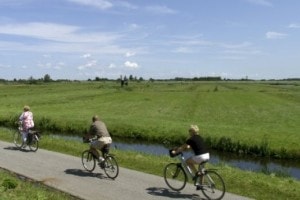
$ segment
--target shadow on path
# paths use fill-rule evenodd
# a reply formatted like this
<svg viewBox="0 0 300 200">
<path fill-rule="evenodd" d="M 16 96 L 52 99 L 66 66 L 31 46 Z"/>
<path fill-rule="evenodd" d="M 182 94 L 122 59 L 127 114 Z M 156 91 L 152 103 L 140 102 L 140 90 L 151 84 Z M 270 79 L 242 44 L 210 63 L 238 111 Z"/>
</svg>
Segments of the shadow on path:
<svg viewBox="0 0 300 200">
<path fill-rule="evenodd" d="M 6 150 L 11 150 L 25 152 L 33 152 L 30 150 L 25 148 L 21 148 L 13 146 L 11 146 L 3 148 Z"/>
<path fill-rule="evenodd" d="M 20 148 L 14 146 L 10 146 L 8 147 L 4 147 L 5 150 L 20 150 Z"/>
<path fill-rule="evenodd" d="M 149 187 L 151 188 L 147 188 L 149 194 L 156 196 L 163 196 L 172 198 L 177 199 L 184 199 L 201 200 L 206 200 L 205 198 L 201 198 L 198 194 L 182 194 L 184 193 L 173 191 L 165 188 Z"/>
<path fill-rule="evenodd" d="M 106 179 L 111 180 L 105 176 L 104 177 L 102 173 L 95 173 L 89 172 L 85 170 L 77 169 L 66 169 L 64 172 L 67 174 L 76 175 L 74 176 L 89 177 L 94 177 L 102 179 Z"/>
</svg>

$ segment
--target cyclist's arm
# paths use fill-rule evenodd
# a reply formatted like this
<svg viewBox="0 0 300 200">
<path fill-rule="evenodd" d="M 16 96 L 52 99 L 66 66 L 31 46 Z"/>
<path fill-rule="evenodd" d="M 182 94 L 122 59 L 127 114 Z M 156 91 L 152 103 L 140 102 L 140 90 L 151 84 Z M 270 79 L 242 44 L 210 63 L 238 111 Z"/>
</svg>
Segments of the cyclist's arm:
<svg viewBox="0 0 300 200">
<path fill-rule="evenodd" d="M 172 151 L 173 154 L 177 154 L 178 153 L 186 150 L 190 148 L 190 145 L 186 144 L 183 144 L 183 145 L 179 147 Z"/>
</svg>

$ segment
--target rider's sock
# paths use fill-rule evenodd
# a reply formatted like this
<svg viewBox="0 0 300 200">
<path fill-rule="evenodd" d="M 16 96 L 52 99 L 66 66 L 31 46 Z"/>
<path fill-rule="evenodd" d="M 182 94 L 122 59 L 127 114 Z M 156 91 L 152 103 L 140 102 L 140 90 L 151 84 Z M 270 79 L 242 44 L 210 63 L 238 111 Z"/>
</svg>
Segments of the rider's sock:
<svg viewBox="0 0 300 200">
<path fill-rule="evenodd" d="M 99 158 L 99 162 L 103 162 L 104 160 L 104 158 L 100 156 Z"/>
</svg>

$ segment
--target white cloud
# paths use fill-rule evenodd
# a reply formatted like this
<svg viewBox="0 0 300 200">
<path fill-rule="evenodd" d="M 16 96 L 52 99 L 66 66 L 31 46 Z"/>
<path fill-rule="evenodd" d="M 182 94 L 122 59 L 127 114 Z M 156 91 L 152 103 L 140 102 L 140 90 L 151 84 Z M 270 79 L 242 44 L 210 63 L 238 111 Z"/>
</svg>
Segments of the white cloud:
<svg viewBox="0 0 300 200">
<path fill-rule="evenodd" d="M 192 53 L 192 50 L 186 47 L 179 47 L 175 49 L 174 52 L 177 53 Z"/>
<path fill-rule="evenodd" d="M 254 4 L 264 6 L 272 6 L 272 3 L 268 0 L 245 0 L 247 1 Z"/>
<path fill-rule="evenodd" d="M 300 28 L 300 24 L 292 23 L 287 27 L 290 28 Z"/>
<path fill-rule="evenodd" d="M 89 42 L 93 43 L 98 42 L 105 43 L 109 43 L 116 40 L 116 39 L 120 38 L 120 35 L 111 33 L 101 33 L 97 32 L 85 33 L 79 33 L 82 29 L 81 27 L 61 24 L 50 23 L 30 22 L 32 23 L 18 24 L 1 24 L 0 34 L 15 35 L 47 40 L 51 41 L 68 42 L 77 42 L 75 43 L 84 42 Z"/>
<path fill-rule="evenodd" d="M 243 56 L 222 56 L 217 59 L 224 60 L 242 60 L 247 59 Z"/>
<path fill-rule="evenodd" d="M 126 52 L 125 57 L 131 57 L 135 55 L 137 53 L 133 52 Z"/>
<path fill-rule="evenodd" d="M 261 51 L 257 50 L 225 50 L 224 53 L 228 54 L 243 55 L 261 55 L 262 53 Z"/>
<path fill-rule="evenodd" d="M 129 27 L 131 30 L 134 30 L 139 28 L 140 26 L 134 23 L 132 24 L 130 24 Z"/>
<path fill-rule="evenodd" d="M 252 45 L 252 43 L 248 42 L 241 42 L 243 43 L 235 44 L 221 44 L 222 47 L 229 49 L 238 49 L 248 47 Z"/>
<path fill-rule="evenodd" d="M 73 32 L 77 31 L 80 27 L 56 24 L 48 23 L 41 23 L 31 22 L 33 23 L 19 24 L 2 24 L 1 26 L 0 33 L 4 34 L 15 35 L 25 36 L 43 39 L 49 39 L 49 40 L 57 38 L 60 36 L 64 35 L 68 35 Z"/>
<path fill-rule="evenodd" d="M 95 60 L 89 60 L 86 64 L 78 66 L 77 68 L 80 70 L 84 70 L 89 68 L 93 68 L 97 66 L 97 62 L 99 61 Z"/>
<path fill-rule="evenodd" d="M 68 0 L 68 1 L 83 5 L 88 6 L 92 6 L 98 8 L 102 10 L 108 9 L 113 7 L 113 5 L 110 1 L 104 0 Z"/>
<path fill-rule="evenodd" d="M 139 65 L 135 62 L 126 61 L 124 64 L 124 66 L 128 68 L 135 69 L 139 67 Z"/>
<path fill-rule="evenodd" d="M 174 14 L 178 13 L 176 11 L 165 6 L 150 6 L 146 7 L 146 10 L 155 14 Z"/>
<path fill-rule="evenodd" d="M 5 69 L 12 68 L 8 65 L 4 65 L 0 64 L 0 69 L 3 68 L 1 69 Z"/>
<path fill-rule="evenodd" d="M 51 55 L 47 54 L 41 55 L 45 58 L 51 58 Z"/>
<path fill-rule="evenodd" d="M 108 68 L 111 69 L 116 68 L 116 65 L 114 63 L 110 63 L 112 64 L 109 64 Z"/>
<path fill-rule="evenodd" d="M 46 63 L 39 62 L 37 65 L 38 67 L 46 69 L 53 69 L 58 70 L 62 69 L 63 65 L 64 66 L 66 65 L 62 62 L 55 63 L 49 62 L 44 62 Z M 22 66 L 22 68 L 27 68 L 27 66 Z"/>
<path fill-rule="evenodd" d="M 84 58 L 90 58 L 92 55 L 88 53 L 81 56 Z"/>
<path fill-rule="evenodd" d="M 284 33 L 274 32 L 270 32 L 272 31 L 266 33 L 266 38 L 269 39 L 281 39 L 286 37 L 288 35 Z"/>
<path fill-rule="evenodd" d="M 60 70 L 60 68 L 61 70 L 63 66 L 64 68 L 65 64 L 64 62 L 58 62 L 58 63 L 54 65 L 54 69 Z"/>
<path fill-rule="evenodd" d="M 77 3 L 77 4 L 86 6 L 93 7 L 97 8 L 101 10 L 106 10 L 111 9 L 115 7 L 121 7 L 127 9 L 133 10 L 138 8 L 137 6 L 125 1 L 119 1 L 113 0 L 115 1 L 109 0 L 67 0 L 70 2 Z"/>
<path fill-rule="evenodd" d="M 0 22 L 0 35 L 18 36 L 22 40 L 16 40 L 15 42 L 7 41 L 0 41 L 0 51 L 29 52 L 42 52 L 47 58 L 47 54 L 54 53 L 77 53 L 89 55 L 85 52 L 88 48 L 89 53 L 98 54 L 118 54 L 123 55 L 130 50 L 121 47 L 119 43 L 118 43 L 123 36 L 118 33 L 109 32 L 83 32 L 86 30 L 78 26 L 73 26 L 61 24 L 49 23 L 42 23 L 38 22 L 26 23 L 21 24 L 17 23 L 4 24 Z M 32 41 L 34 42 L 27 43 L 27 41 Z M 31 40 L 36 39 L 38 40 Z"/>
</svg>

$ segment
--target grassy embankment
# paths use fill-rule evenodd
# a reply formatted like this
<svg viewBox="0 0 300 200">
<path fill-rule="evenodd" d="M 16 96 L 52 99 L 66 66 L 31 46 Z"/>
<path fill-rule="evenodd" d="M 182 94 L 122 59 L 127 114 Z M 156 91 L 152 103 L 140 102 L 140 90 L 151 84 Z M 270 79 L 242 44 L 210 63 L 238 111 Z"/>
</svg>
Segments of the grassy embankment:
<svg viewBox="0 0 300 200">
<path fill-rule="evenodd" d="M 38 85 L 0 85 L 3 94 L 0 98 L 0 120 L 2 125 L 11 125 L 19 114 L 24 104 L 29 104 L 32 108 L 37 126 L 41 129 L 51 130 L 55 133 L 81 134 L 89 125 L 91 116 L 96 113 L 100 115 L 107 124 L 114 137 L 129 137 L 139 139 L 162 142 L 166 144 L 182 142 L 187 137 L 186 131 L 189 124 L 194 123 L 199 125 L 206 140 L 210 143 L 211 147 L 233 152 L 256 154 L 260 156 L 271 156 L 279 158 L 299 158 L 299 116 L 299 99 L 300 91 L 298 82 L 285 84 L 255 83 L 202 82 L 198 83 L 149 83 L 131 84 L 125 88 L 121 88 L 114 83 L 77 83 Z M 273 174 L 269 175 L 251 172 L 245 172 L 225 166 L 220 164 L 219 169 L 226 182 L 228 191 L 258 199 L 296 199 L 299 195 L 299 182 L 289 178 L 277 177 Z M 125 152 L 114 150 L 122 166 L 160 175 L 164 166 L 171 159 L 166 157 L 157 157 L 131 152 Z M 71 141 L 56 141 L 52 138 L 45 137 L 42 141 L 42 148 L 78 155 L 87 146 L 79 143 L 66 145 Z M 137 163 L 133 167 L 132 163 Z"/>
<path fill-rule="evenodd" d="M 2 169 L 0 169 L 0 199 L 3 200 L 22 200 L 26 199 L 43 200 L 75 200 L 79 198 L 77 198 L 65 193 L 60 192 L 51 188 L 47 187 L 42 184 L 29 180 L 26 180 L 26 177 L 19 176 Z"/>
</svg>

